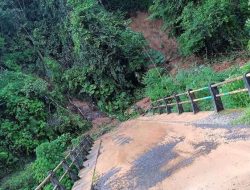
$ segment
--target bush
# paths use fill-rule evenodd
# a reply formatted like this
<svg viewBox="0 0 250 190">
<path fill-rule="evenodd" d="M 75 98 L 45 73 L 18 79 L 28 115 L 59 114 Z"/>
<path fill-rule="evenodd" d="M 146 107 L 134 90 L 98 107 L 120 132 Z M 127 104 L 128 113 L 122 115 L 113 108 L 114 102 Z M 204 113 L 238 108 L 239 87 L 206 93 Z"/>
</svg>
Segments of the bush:
<svg viewBox="0 0 250 190">
<path fill-rule="evenodd" d="M 25 168 L 21 171 L 19 171 L 13 174 L 5 181 L 0 185 L 0 190 L 27 190 L 34 189 L 34 185 L 36 182 L 36 181 L 34 177 L 34 172 L 32 166 L 32 164 L 29 164 L 25 166 Z"/>
<path fill-rule="evenodd" d="M 173 76 L 164 74 L 164 70 L 159 68 L 152 69 L 148 71 L 144 78 L 144 83 L 146 87 L 145 89 L 146 91 L 146 96 L 148 96 L 153 100 L 161 98 L 167 96 L 171 95 L 174 93 L 180 93 L 188 90 L 189 89 L 199 88 L 200 87 L 207 86 L 209 83 L 223 80 L 223 75 L 219 73 L 214 72 L 210 67 L 201 66 L 186 70 L 179 70 L 175 77 Z"/>
<path fill-rule="evenodd" d="M 0 20 L 2 28 L 0 35 L 0 46 L 1 66 L 9 70 L 35 74 L 48 81 L 50 89 L 55 89 L 54 92 L 62 92 L 73 97 L 93 99 L 94 103 L 116 102 L 121 93 L 129 94 L 133 95 L 136 88 L 141 85 L 141 81 L 148 59 L 144 53 L 144 47 L 147 45 L 142 34 L 134 32 L 128 27 L 129 21 L 125 19 L 124 15 L 120 13 L 107 11 L 100 3 L 106 1 L 90 0 L 81 0 L 77 1 L 73 0 L 61 1 L 52 0 L 46 1 L 27 1 L 24 3 L 25 11 L 15 1 L 10 4 L 8 0 L 4 0 L 0 5 Z M 135 1 L 115 1 L 110 4 L 117 6 L 129 6 L 138 9 L 146 6 L 151 0 Z M 26 12 L 27 17 L 21 17 L 17 24 L 15 18 L 19 17 L 22 11 Z M 54 99 L 59 100 L 63 98 L 59 93 L 54 93 Z M 156 59 L 162 62 L 162 57 L 157 54 Z M 120 107 L 123 109 L 124 105 Z"/>
<path fill-rule="evenodd" d="M 189 3 L 184 9 L 182 15 L 179 19 L 181 20 L 181 26 L 184 32 L 179 36 L 178 40 L 181 46 L 182 53 L 185 55 L 189 55 L 193 53 L 212 54 L 210 53 L 223 52 L 229 48 L 240 49 L 245 47 L 241 45 L 246 43 L 247 35 L 244 30 L 244 24 L 246 20 L 246 15 L 247 1 L 241 1 L 239 5 L 237 1 L 219 0 L 207 0 L 200 4 L 196 5 L 193 3 Z"/>
<path fill-rule="evenodd" d="M 24 153 L 28 154 L 32 152 L 41 141 L 45 138 L 46 124 L 46 118 L 48 115 L 46 108 L 46 104 L 42 101 L 41 97 L 44 95 L 47 90 L 47 83 L 42 80 L 34 78 L 30 76 L 19 73 L 9 72 L 4 72 L 0 77 L 0 84 L 1 88 L 0 93 L 1 104 L 0 121 L 0 137 L 2 140 L 0 143 L 0 147 L 3 147 L 8 150 L 14 154 L 20 153 Z"/>
<path fill-rule="evenodd" d="M 149 97 L 153 100 L 159 99 L 159 98 L 163 97 L 168 96 L 173 93 L 176 87 L 173 84 L 173 78 L 167 75 L 164 75 L 164 70 L 159 68 L 154 68 L 156 69 L 150 69 L 146 74 L 143 79 L 143 82 L 146 87 L 145 88 L 145 95 Z"/>
<path fill-rule="evenodd" d="M 0 174 L 0 178 L 4 176 L 4 174 L 8 173 L 14 169 L 15 169 L 15 165 L 18 163 L 19 159 L 12 154 L 12 153 L 7 150 L 9 149 L 3 149 L 3 147 L 0 147 L 0 172 L 1 170 Z"/>
<path fill-rule="evenodd" d="M 125 1 L 115 0 L 106 0 L 104 1 L 103 2 L 104 6 L 109 10 L 116 11 L 118 10 L 130 13 L 140 10 L 147 10 L 151 4 L 152 4 L 153 0 L 136 0 L 138 1 L 130 0 Z"/>
<path fill-rule="evenodd" d="M 151 15 L 150 14 L 150 18 L 155 19 L 162 19 L 163 21 L 163 28 L 164 30 L 168 29 L 170 31 L 170 35 L 173 36 L 177 36 L 180 34 L 181 30 L 180 22 L 179 18 L 181 15 L 184 8 L 188 3 L 188 2 L 192 2 L 194 1 L 184 0 L 178 0 L 174 1 L 170 0 L 154 0 L 153 4 L 150 6 L 149 11 Z"/>
<path fill-rule="evenodd" d="M 69 133 L 73 136 L 81 134 L 90 128 L 90 124 L 78 116 L 75 115 L 61 106 L 60 103 L 52 101 L 47 82 L 39 78 L 24 74 L 15 72 L 9 72 L 7 71 L 0 74 L 0 140 L 0 162 L 7 168 L 13 168 L 19 158 L 24 156 L 33 155 L 36 147 L 47 140 L 52 140 L 64 133 Z M 1 176 L 10 171 L 11 170 L 1 170 L 0 175 Z"/>
<path fill-rule="evenodd" d="M 174 93 L 181 93 L 186 91 L 189 89 L 196 89 L 208 86 L 209 84 L 223 81 L 229 78 L 233 78 L 244 74 L 250 71 L 250 64 L 246 64 L 246 65 L 239 69 L 238 67 L 233 67 L 225 71 L 221 72 L 216 72 L 210 67 L 203 66 L 199 67 L 195 67 L 191 69 L 179 70 L 176 76 L 170 76 L 165 74 L 163 69 L 156 68 L 148 71 L 144 78 L 145 90 L 145 94 L 153 100 L 155 100 L 172 95 Z M 246 107 L 250 102 L 250 96 L 246 93 L 241 93 L 234 95 L 226 96 L 222 98 L 225 108 L 233 108 Z M 243 81 L 235 81 L 237 82 L 230 83 L 220 88 L 220 92 L 222 93 L 244 88 L 244 84 Z M 199 106 L 201 110 L 209 110 L 214 109 L 212 105 L 211 100 L 199 102 Z M 196 97 L 199 98 L 203 97 L 210 96 L 209 90 L 204 90 L 196 93 Z M 188 100 L 189 97 L 181 96 L 181 100 Z M 190 107 L 189 105 L 184 108 L 188 111 L 190 111 Z"/>
<path fill-rule="evenodd" d="M 73 9 L 70 16 L 70 27 L 76 55 L 77 63 L 65 72 L 62 79 L 65 91 L 70 94 L 74 95 L 77 94 L 81 98 L 87 97 L 92 98 L 94 102 L 98 103 L 102 109 L 108 112 L 114 112 L 118 110 L 123 110 L 136 89 L 140 85 L 142 74 L 145 70 L 145 63 L 149 60 L 143 52 L 146 43 L 142 35 L 131 31 L 128 27 L 128 22 L 124 20 L 124 17 L 120 15 L 108 12 L 102 7 L 98 5 L 96 1 L 91 0 L 78 3 L 69 1 Z M 126 97 L 125 104 L 116 100 L 123 97 Z"/>
<path fill-rule="evenodd" d="M 52 141 L 43 143 L 36 148 L 36 159 L 33 165 L 34 175 L 35 180 L 36 179 L 38 185 L 45 177 L 47 177 L 49 171 L 53 170 L 64 158 L 65 156 L 65 152 L 71 143 L 71 136 L 68 134 L 63 134 L 63 135 Z M 72 186 L 72 181 L 66 176 L 62 182 L 63 185 L 69 190 Z M 57 176 L 61 176 L 64 172 L 62 168 L 55 172 Z M 51 184 L 44 187 L 45 190 L 52 190 L 53 188 Z"/>
<path fill-rule="evenodd" d="M 250 103 L 250 99 L 249 94 L 245 93 L 239 93 L 232 95 L 223 97 L 222 99 L 225 107 L 228 108 L 234 108 L 245 107 L 249 105 Z M 248 72 L 250 72 L 250 62 L 249 62 L 239 69 L 240 68 L 235 67 L 230 69 L 231 72 L 227 75 L 228 78 L 232 78 L 246 74 Z M 221 93 L 223 93 L 245 88 L 244 83 L 242 80 L 240 80 L 226 85 L 221 88 Z"/>
<path fill-rule="evenodd" d="M 48 175 L 48 171 L 53 170 L 65 156 L 64 153 L 69 145 L 71 140 L 71 138 L 69 134 L 65 134 L 52 141 L 43 143 L 36 148 L 36 160 L 33 166 L 35 177 L 37 181 L 41 181 Z"/>
<path fill-rule="evenodd" d="M 248 20 L 246 22 L 246 28 L 249 35 L 250 37 L 250 18 L 248 18 Z M 248 48 L 250 51 L 250 39 L 248 42 Z M 250 0 L 249 2 L 249 7 L 250 5 Z M 250 8 L 249 9 L 250 11 Z"/>
<path fill-rule="evenodd" d="M 224 80 L 224 77 L 222 73 L 215 72 L 211 67 L 205 66 L 198 66 L 200 67 L 196 67 L 189 69 L 185 69 L 179 70 L 176 76 L 175 77 L 176 84 L 178 89 L 177 92 L 181 92 L 186 91 L 189 89 L 194 89 L 206 86 L 214 82 L 218 82 Z"/>
<path fill-rule="evenodd" d="M 245 46 L 249 36 L 245 30 L 245 22 L 249 16 L 248 5 L 247 6 L 248 0 L 235 1 L 223 0 L 188 1 L 184 0 L 172 1 L 166 0 L 156 0 L 150 9 L 152 13 L 152 17 L 160 18 L 164 19 L 164 27 L 170 29 L 172 34 L 177 38 L 180 45 L 180 49 L 183 55 L 189 55 L 194 53 L 204 55 L 209 55 L 213 53 L 223 52 L 228 50 L 241 49 Z"/>
<path fill-rule="evenodd" d="M 78 144 L 80 139 L 72 139 L 72 136 L 69 134 L 63 134 L 54 140 L 43 143 L 39 145 L 36 149 L 36 160 L 33 162 L 25 166 L 22 171 L 16 172 L 3 181 L 0 186 L 0 190 L 27 190 L 34 189 L 36 185 L 37 185 L 47 176 L 49 171 L 54 169 L 62 160 L 65 156 L 66 151 L 69 146 L 73 144 Z M 63 181 L 63 185 L 68 188 L 68 189 L 72 187 L 72 183 L 67 176 Z M 63 173 L 62 169 L 56 172 L 57 176 L 61 176 Z M 53 189 L 51 185 L 47 185 L 44 189 L 49 190 Z"/>
</svg>

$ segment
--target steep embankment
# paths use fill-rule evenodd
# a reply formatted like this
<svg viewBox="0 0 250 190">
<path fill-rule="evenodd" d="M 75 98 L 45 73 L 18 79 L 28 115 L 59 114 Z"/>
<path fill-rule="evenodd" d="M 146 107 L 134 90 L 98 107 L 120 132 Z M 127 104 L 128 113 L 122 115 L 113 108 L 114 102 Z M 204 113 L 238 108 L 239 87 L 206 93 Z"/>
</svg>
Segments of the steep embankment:
<svg viewBox="0 0 250 190">
<path fill-rule="evenodd" d="M 213 60 L 208 60 L 204 58 L 193 56 L 184 57 L 179 54 L 178 49 L 178 43 L 176 39 L 168 37 L 168 31 L 163 31 L 162 29 L 163 23 L 161 19 L 155 20 L 149 20 L 149 14 L 145 12 L 137 12 L 137 14 L 131 17 L 132 22 L 131 22 L 130 26 L 134 31 L 142 33 L 148 42 L 150 47 L 159 51 L 163 53 L 167 60 L 164 66 L 174 74 L 180 68 L 189 68 L 193 66 L 193 65 L 206 64 L 209 62 L 213 62 Z M 215 71 L 221 71 L 226 69 L 234 65 L 238 65 L 240 66 L 247 62 L 249 59 L 242 57 L 247 53 L 243 52 L 236 52 L 235 55 L 231 53 L 227 55 L 220 54 L 215 56 L 222 57 L 222 59 L 215 60 L 216 64 L 211 65 Z"/>
<path fill-rule="evenodd" d="M 163 23 L 161 19 L 155 20 L 151 20 L 148 18 L 149 14 L 145 12 L 137 12 L 136 16 L 131 17 L 132 22 L 131 22 L 130 26 L 134 31 L 142 33 L 147 41 L 148 41 L 150 47 L 161 52 L 165 55 L 166 59 L 166 63 L 167 64 L 163 65 L 173 72 L 175 72 L 178 68 L 182 67 L 183 68 L 188 67 L 193 63 L 201 63 L 201 59 L 195 56 L 183 57 L 179 55 L 178 50 L 178 44 L 176 40 L 177 39 L 171 38 L 168 36 L 168 32 L 162 30 Z"/>
</svg>

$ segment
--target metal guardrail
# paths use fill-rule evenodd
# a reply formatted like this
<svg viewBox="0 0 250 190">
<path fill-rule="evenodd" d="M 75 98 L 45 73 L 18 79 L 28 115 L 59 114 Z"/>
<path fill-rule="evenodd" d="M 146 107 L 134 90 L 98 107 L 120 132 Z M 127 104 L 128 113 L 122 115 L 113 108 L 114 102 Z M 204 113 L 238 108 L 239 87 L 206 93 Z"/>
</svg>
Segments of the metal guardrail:
<svg viewBox="0 0 250 190">
<path fill-rule="evenodd" d="M 74 169 L 75 167 L 78 171 L 83 168 L 83 162 L 87 160 L 87 156 L 93 144 L 93 140 L 89 135 L 85 135 L 77 146 L 71 150 L 69 154 L 51 171 L 49 171 L 49 173 L 47 177 L 34 189 L 37 190 L 42 190 L 46 185 L 51 184 L 54 186 L 53 190 L 66 190 L 66 189 L 61 183 L 64 178 L 68 175 L 72 182 L 79 180 L 78 173 L 77 171 L 76 173 Z M 61 169 L 63 169 L 64 172 L 61 176 L 57 177 L 55 173 Z"/>
<path fill-rule="evenodd" d="M 198 104 L 198 102 L 206 100 L 212 100 L 214 106 L 214 110 L 217 112 L 224 110 L 224 107 L 222 102 L 221 97 L 234 94 L 248 92 L 250 96 L 250 71 L 243 76 L 240 76 L 235 78 L 229 79 L 219 83 L 211 84 L 209 86 L 193 90 L 191 89 L 186 92 L 181 93 L 179 94 L 175 94 L 152 102 L 151 108 L 149 110 L 153 111 L 153 113 L 158 110 L 162 113 L 164 108 L 168 114 L 172 112 L 173 105 L 174 106 L 176 106 L 179 114 L 183 113 L 184 111 L 183 104 L 189 104 L 190 102 L 192 109 L 193 113 L 195 114 L 200 111 Z M 220 93 L 219 88 L 225 85 L 236 81 L 241 81 L 239 80 L 243 80 L 245 87 L 244 89 L 238 89 L 230 92 Z M 210 96 L 203 97 L 199 98 L 196 98 L 196 93 L 202 91 L 206 91 L 204 90 L 208 90 L 210 94 Z M 181 101 L 180 96 L 187 96 L 189 100 L 183 101 Z M 161 105 L 152 106 L 155 104 L 158 104 L 161 103 Z M 174 102 L 170 103 L 171 100 L 174 100 Z"/>
</svg>

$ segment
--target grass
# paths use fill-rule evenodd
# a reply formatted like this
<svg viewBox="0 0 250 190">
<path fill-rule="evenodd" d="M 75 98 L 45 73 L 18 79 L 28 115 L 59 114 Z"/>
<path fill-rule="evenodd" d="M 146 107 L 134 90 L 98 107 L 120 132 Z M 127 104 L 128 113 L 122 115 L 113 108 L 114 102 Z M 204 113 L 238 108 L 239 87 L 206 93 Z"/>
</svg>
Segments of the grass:
<svg viewBox="0 0 250 190">
<path fill-rule="evenodd" d="M 250 107 L 246 107 L 248 108 L 245 108 L 242 116 L 241 116 L 232 123 L 235 125 L 250 125 Z"/>
</svg>

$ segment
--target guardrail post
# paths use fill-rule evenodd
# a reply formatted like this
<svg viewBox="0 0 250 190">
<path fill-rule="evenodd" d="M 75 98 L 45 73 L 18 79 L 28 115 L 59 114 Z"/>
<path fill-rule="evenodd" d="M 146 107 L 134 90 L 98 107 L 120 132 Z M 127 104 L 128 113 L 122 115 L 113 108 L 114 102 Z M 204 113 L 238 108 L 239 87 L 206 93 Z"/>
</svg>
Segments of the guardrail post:
<svg viewBox="0 0 250 190">
<path fill-rule="evenodd" d="M 152 103 L 151 102 L 149 109 L 148 108 L 147 113 L 149 113 L 153 111 L 152 107 Z"/>
<path fill-rule="evenodd" d="M 163 114 L 164 113 L 163 109 L 165 109 L 163 107 L 159 107 L 159 114 Z"/>
<path fill-rule="evenodd" d="M 152 107 L 152 112 L 154 116 L 155 113 L 155 109 L 156 108 Z"/>
<path fill-rule="evenodd" d="M 154 106 L 153 109 L 153 113 L 154 115 L 157 114 L 158 111 L 157 106 Z"/>
<path fill-rule="evenodd" d="M 165 98 L 164 101 L 166 105 L 166 110 L 167 114 L 170 114 L 172 111 L 170 106 L 168 106 L 168 102 Z"/>
<path fill-rule="evenodd" d="M 86 136 L 88 137 L 86 137 L 88 141 L 88 143 L 89 141 L 91 146 L 94 142 L 92 138 L 88 135 Z"/>
<path fill-rule="evenodd" d="M 194 101 L 195 97 L 196 98 L 194 93 L 191 93 L 192 90 L 190 88 L 187 92 L 191 103 L 193 113 L 195 114 L 199 112 L 200 110 L 197 103 L 195 102 Z"/>
<path fill-rule="evenodd" d="M 83 158 L 85 162 L 87 159 L 87 155 L 88 157 L 89 152 L 86 148 L 85 145 L 82 149 L 83 153 Z"/>
<path fill-rule="evenodd" d="M 155 112 L 160 114 L 159 102 L 156 102 L 155 111 Z"/>
<path fill-rule="evenodd" d="M 81 147 L 84 152 L 84 154 L 86 154 L 87 155 L 89 151 L 88 148 L 85 148 L 88 146 L 85 141 L 82 141 L 80 144 Z"/>
<path fill-rule="evenodd" d="M 214 108 L 216 112 L 219 112 L 225 109 L 224 108 L 221 98 L 222 97 L 219 97 L 215 96 L 219 94 L 219 90 L 217 86 L 213 86 L 215 87 L 211 86 L 214 84 L 210 84 L 209 87 L 210 92 L 212 97 Z"/>
<path fill-rule="evenodd" d="M 50 181 L 51 183 L 54 187 L 54 189 L 59 190 L 66 190 L 66 188 L 62 185 L 60 183 L 55 174 L 55 172 L 51 171 L 49 173 L 50 177 Z"/>
<path fill-rule="evenodd" d="M 87 149 L 89 151 L 92 145 L 92 141 L 86 138 L 84 138 L 80 143 L 81 148 L 82 147 L 85 146 Z"/>
<path fill-rule="evenodd" d="M 244 81 L 245 86 L 248 90 L 250 96 L 250 78 L 247 76 L 250 72 L 249 72 L 245 74 L 243 79 Z"/>
<path fill-rule="evenodd" d="M 79 156 L 74 152 L 76 151 L 71 151 L 70 154 L 70 158 L 74 164 L 77 168 L 79 170 L 81 170 L 83 166 L 82 165 L 79 159 Z"/>
<path fill-rule="evenodd" d="M 83 143 L 82 142 L 80 149 L 81 155 L 81 159 L 82 157 L 83 162 L 87 160 L 87 157 L 86 157 L 89 153 L 89 152 L 85 147 L 87 146 Z"/>
<path fill-rule="evenodd" d="M 178 95 L 177 97 L 175 93 L 174 95 L 174 99 L 175 98 L 178 112 L 180 114 L 184 112 L 183 105 L 179 104 L 180 102 L 180 98 Z"/>
<path fill-rule="evenodd" d="M 88 151 L 91 150 L 92 145 L 93 143 L 91 139 L 87 138 L 85 142 L 86 146 Z"/>
<path fill-rule="evenodd" d="M 72 168 L 70 168 L 65 159 L 62 161 L 62 166 L 65 172 L 67 172 L 72 181 L 74 182 L 80 179 L 78 175 L 74 172 Z"/>
<path fill-rule="evenodd" d="M 76 149 L 79 161 L 80 164 L 81 162 L 81 166 L 82 166 L 85 160 L 83 158 L 83 152 L 81 147 L 79 147 Z"/>
</svg>

